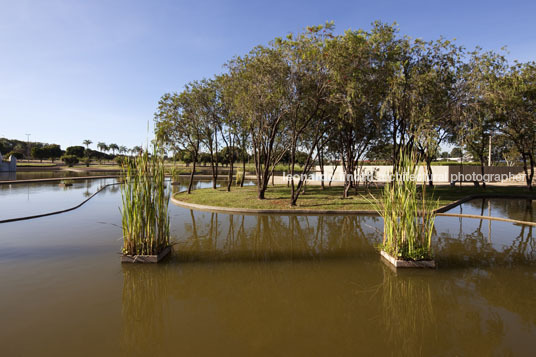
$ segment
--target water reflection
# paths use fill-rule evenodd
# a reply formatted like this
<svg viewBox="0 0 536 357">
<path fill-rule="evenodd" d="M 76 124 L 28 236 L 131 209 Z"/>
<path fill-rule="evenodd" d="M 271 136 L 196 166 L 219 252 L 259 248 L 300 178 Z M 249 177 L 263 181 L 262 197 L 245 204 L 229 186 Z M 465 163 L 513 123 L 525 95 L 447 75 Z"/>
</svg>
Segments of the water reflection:
<svg viewBox="0 0 536 357">
<path fill-rule="evenodd" d="M 441 267 L 489 266 L 536 265 L 536 242 L 533 232 L 535 227 L 524 225 L 515 225 L 510 223 L 466 218 L 455 218 L 458 222 L 458 229 L 456 233 L 453 229 L 443 230 L 439 228 L 434 244 L 437 259 L 441 262 Z M 438 220 L 440 228 L 445 226 L 445 220 Z M 452 223 L 454 219 L 450 218 Z"/>
<path fill-rule="evenodd" d="M 263 215 L 255 216 L 235 215 L 201 212 L 189 210 L 190 221 L 183 224 L 186 236 L 179 240 L 176 249 L 183 261 L 214 260 L 223 260 L 264 261 L 353 257 L 374 254 L 374 247 L 378 242 L 377 228 L 380 222 L 378 217 L 356 216 L 297 216 Z"/>
<path fill-rule="evenodd" d="M 370 261 L 360 259 L 324 261 L 320 264 L 314 260 L 282 261 L 260 264 L 250 261 L 233 261 L 210 264 L 203 262 L 183 262 L 176 255 L 161 266 L 123 266 L 122 323 L 121 345 L 123 354 L 156 354 L 173 353 L 178 347 L 184 355 L 231 353 L 235 355 L 390 355 L 405 356 L 430 355 L 529 355 L 534 347 L 532 336 L 536 333 L 536 307 L 530 296 L 536 293 L 536 275 L 523 269 L 506 270 L 484 269 L 393 272 L 378 260 Z"/>
<path fill-rule="evenodd" d="M 477 199 L 464 203 L 457 207 L 449 210 L 449 213 L 461 213 L 485 216 L 492 216 L 517 220 L 536 222 L 536 200 L 524 199 L 503 199 L 494 198 L 490 199 Z"/>
</svg>

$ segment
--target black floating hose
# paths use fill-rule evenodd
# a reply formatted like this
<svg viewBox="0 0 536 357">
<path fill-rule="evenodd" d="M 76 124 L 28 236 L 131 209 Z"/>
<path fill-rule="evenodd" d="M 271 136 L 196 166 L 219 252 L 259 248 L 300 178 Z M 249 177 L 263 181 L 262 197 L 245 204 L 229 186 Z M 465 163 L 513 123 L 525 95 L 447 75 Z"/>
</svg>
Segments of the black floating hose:
<svg viewBox="0 0 536 357">
<path fill-rule="evenodd" d="M 66 209 L 58 211 L 51 212 L 35 215 L 23 217 L 12 218 L 10 219 L 0 220 L 0 224 L 32 219 L 49 216 L 63 213 L 71 211 L 76 209 L 82 206 L 83 205 L 100 192 L 106 188 L 110 186 L 121 184 L 122 183 L 110 183 L 112 184 L 107 184 L 102 187 L 89 197 L 79 204 L 73 207 Z"/>
</svg>

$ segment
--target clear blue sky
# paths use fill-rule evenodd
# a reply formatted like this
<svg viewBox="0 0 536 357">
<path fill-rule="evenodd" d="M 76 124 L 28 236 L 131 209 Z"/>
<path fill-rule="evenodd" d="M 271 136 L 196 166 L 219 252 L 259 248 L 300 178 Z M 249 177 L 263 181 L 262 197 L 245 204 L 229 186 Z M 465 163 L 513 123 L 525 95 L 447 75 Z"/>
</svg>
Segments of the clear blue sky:
<svg viewBox="0 0 536 357">
<path fill-rule="evenodd" d="M 147 136 L 147 122 L 151 123 L 159 97 L 167 91 L 179 91 L 187 81 L 211 76 L 222 71 L 222 64 L 235 55 L 245 53 L 257 44 L 264 44 L 275 37 L 298 31 L 308 26 L 334 19 L 337 33 L 349 28 L 369 28 L 372 21 L 398 22 L 402 34 L 432 40 L 442 35 L 469 48 L 479 45 L 486 49 L 498 50 L 506 44 L 510 52 L 509 58 L 523 61 L 536 60 L 536 1 L 408 1 L 254 1 L 134 1 L 0 0 L 0 137 L 26 139 L 25 133 L 31 133 L 30 141 L 56 142 L 63 146 L 78 145 L 87 138 L 95 143 L 102 141 L 131 147 L 143 143 Z"/>
</svg>

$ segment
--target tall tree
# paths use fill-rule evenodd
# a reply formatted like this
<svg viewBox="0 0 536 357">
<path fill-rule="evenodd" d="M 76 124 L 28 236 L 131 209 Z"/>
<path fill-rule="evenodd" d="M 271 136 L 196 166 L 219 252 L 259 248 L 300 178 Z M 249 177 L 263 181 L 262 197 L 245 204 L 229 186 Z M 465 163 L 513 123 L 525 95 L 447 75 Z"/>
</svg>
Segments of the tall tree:
<svg viewBox="0 0 536 357">
<path fill-rule="evenodd" d="M 187 192 L 190 194 L 193 186 L 193 182 L 203 134 L 201 131 L 203 118 L 203 114 L 196 100 L 196 95 L 192 89 L 192 84 L 187 84 L 183 92 L 179 94 L 175 93 L 171 94 L 167 93 L 160 99 L 157 111 L 155 114 L 155 130 L 157 139 L 166 144 L 171 145 L 181 150 L 185 150 L 190 152 L 192 158 L 193 166 L 190 174 L 190 178 Z"/>
<path fill-rule="evenodd" d="M 499 123 L 499 130 L 514 143 L 515 148 L 522 158 L 527 188 L 532 190 L 535 171 L 536 147 L 536 62 L 530 62 L 528 63 L 518 63 L 511 67 L 506 75 L 500 80 L 496 88 L 495 103 L 502 113 Z"/>
<path fill-rule="evenodd" d="M 112 150 L 113 155 L 115 155 L 115 152 L 119 150 L 119 146 L 117 144 L 113 143 L 108 145 L 109 150 Z"/>
<path fill-rule="evenodd" d="M 290 202 L 291 206 L 295 206 L 308 176 L 316 161 L 317 147 L 329 128 L 331 116 L 329 98 L 330 94 L 329 85 L 330 80 L 327 63 L 325 60 L 327 39 L 332 38 L 332 23 L 327 23 L 323 25 L 308 27 L 305 33 L 295 35 L 289 34 L 286 39 L 277 39 L 273 45 L 282 52 L 283 58 L 286 62 L 289 70 L 285 85 L 288 93 L 288 107 L 286 124 L 290 141 L 289 151 L 291 183 L 291 197 Z M 299 149 L 303 149 L 306 153 L 300 177 L 296 183 L 294 177 Z"/>
<path fill-rule="evenodd" d="M 361 31 L 346 31 L 345 34 L 332 40 L 328 46 L 327 57 L 332 84 L 331 100 L 335 106 L 337 120 L 332 127 L 334 141 L 338 147 L 340 158 L 344 173 L 344 186 L 343 197 L 347 198 L 350 187 L 357 187 L 359 180 L 358 166 L 371 144 L 378 136 L 382 129 L 379 112 L 380 100 L 384 94 L 385 81 L 383 75 L 384 60 L 381 56 L 381 41 L 386 41 L 376 32 L 384 32 L 383 28 L 377 27 L 372 34 Z"/>
<path fill-rule="evenodd" d="M 238 116 L 244 119 L 244 123 L 249 132 L 255 164 L 255 169 L 257 180 L 257 196 L 260 200 L 265 198 L 265 192 L 276 165 L 281 159 L 288 146 L 284 141 L 283 137 L 284 121 L 289 109 L 287 79 L 289 75 L 289 68 L 283 57 L 280 49 L 258 46 L 245 56 L 236 58 L 227 64 L 231 75 L 236 82 L 236 93 L 232 104 Z"/>
<path fill-rule="evenodd" d="M 108 150 L 108 145 L 106 143 L 102 142 L 98 142 L 97 144 L 97 148 L 103 152 L 107 152 L 109 149 Z"/>
<path fill-rule="evenodd" d="M 83 141 L 83 143 L 86 147 L 86 150 L 89 150 L 89 145 L 93 143 L 91 140 L 87 139 Z"/>
<path fill-rule="evenodd" d="M 483 188 L 486 186 L 485 179 L 485 167 L 487 159 L 489 141 L 492 134 L 497 130 L 498 120 L 498 113 L 496 108 L 493 104 L 493 96 L 495 84 L 504 73 L 505 69 L 505 58 L 502 56 L 493 52 L 483 52 L 478 47 L 475 51 L 471 52 L 469 61 L 463 65 L 461 77 L 463 94 L 460 115 L 456 127 L 456 132 L 458 141 L 467 147 L 467 148 L 474 157 L 479 159 L 481 170 Z"/>
</svg>

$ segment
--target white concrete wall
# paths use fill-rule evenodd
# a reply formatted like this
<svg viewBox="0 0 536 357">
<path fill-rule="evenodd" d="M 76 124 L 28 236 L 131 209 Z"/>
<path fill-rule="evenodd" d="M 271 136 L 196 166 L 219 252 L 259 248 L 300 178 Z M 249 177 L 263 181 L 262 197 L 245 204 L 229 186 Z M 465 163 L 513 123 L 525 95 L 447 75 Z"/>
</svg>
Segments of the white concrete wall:
<svg viewBox="0 0 536 357">
<path fill-rule="evenodd" d="M 372 182 L 384 182 L 389 181 L 392 173 L 392 165 L 368 165 L 362 167 L 360 172 L 358 173 L 364 179 L 371 179 Z M 433 181 L 439 183 L 449 183 L 449 166 L 432 166 L 432 173 Z M 333 182 L 344 182 L 344 174 L 342 166 L 338 166 L 333 177 Z M 426 167 L 420 166 L 417 175 L 417 181 L 422 181 L 427 180 L 427 174 Z M 324 167 L 324 182 L 329 182 L 334 166 L 329 165 Z M 314 177 L 315 181 L 321 181 L 320 172 L 320 166 L 315 166 L 317 177 Z"/>
</svg>

